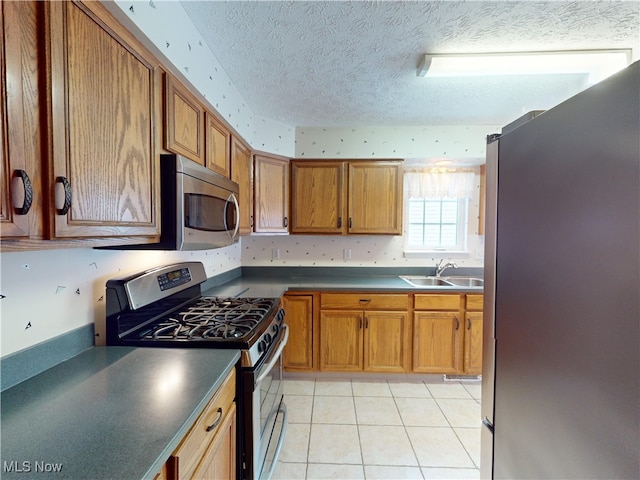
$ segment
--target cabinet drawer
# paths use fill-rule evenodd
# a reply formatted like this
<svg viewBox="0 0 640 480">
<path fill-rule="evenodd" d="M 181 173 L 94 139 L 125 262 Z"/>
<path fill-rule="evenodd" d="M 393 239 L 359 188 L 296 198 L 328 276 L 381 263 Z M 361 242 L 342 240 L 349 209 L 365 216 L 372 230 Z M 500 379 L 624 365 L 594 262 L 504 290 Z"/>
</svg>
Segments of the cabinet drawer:
<svg viewBox="0 0 640 480">
<path fill-rule="evenodd" d="M 474 311 L 483 311 L 483 295 L 467 295 L 466 302 L 466 309 Z"/>
<path fill-rule="evenodd" d="M 416 294 L 414 298 L 414 306 L 415 310 L 458 310 L 460 307 L 460 295 L 456 294 Z"/>
<path fill-rule="evenodd" d="M 321 309 L 347 309 L 370 310 L 408 310 L 408 295 L 404 294 L 373 294 L 369 293 L 353 294 L 340 294 L 328 293 L 326 294 L 321 294 Z"/>
<path fill-rule="evenodd" d="M 202 459 L 209 445 L 229 414 L 235 414 L 233 403 L 235 395 L 235 370 L 232 370 L 222 384 L 196 422 L 172 456 L 178 461 L 179 469 L 179 478 L 190 478 Z"/>
</svg>

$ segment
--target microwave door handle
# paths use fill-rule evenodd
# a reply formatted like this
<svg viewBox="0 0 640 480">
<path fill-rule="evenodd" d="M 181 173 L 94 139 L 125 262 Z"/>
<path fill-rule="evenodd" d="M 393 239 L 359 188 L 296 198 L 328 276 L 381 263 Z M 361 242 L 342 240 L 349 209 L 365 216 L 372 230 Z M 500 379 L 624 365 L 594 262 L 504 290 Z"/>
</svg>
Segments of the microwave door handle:
<svg viewBox="0 0 640 480">
<path fill-rule="evenodd" d="M 239 205 L 236 197 L 234 193 L 231 193 L 228 200 L 233 202 L 234 206 L 235 228 L 232 235 L 231 234 L 231 238 L 236 238 L 239 228 Z M 228 229 L 228 225 L 226 225 L 226 215 L 225 218 L 225 229 L 229 230 Z"/>
</svg>

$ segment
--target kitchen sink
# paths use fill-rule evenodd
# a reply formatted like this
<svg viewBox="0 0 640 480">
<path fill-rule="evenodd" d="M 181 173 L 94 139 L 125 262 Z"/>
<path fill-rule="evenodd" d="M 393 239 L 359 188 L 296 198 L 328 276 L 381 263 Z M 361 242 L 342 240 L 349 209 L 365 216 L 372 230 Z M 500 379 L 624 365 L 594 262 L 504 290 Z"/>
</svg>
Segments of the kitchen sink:
<svg viewBox="0 0 640 480">
<path fill-rule="evenodd" d="M 442 277 L 428 276 L 400 276 L 401 279 L 405 281 L 411 285 L 416 287 L 437 286 L 452 286 L 452 284 L 446 281 Z"/>
<path fill-rule="evenodd" d="M 400 276 L 400 278 L 415 287 L 434 287 L 443 286 L 450 287 L 454 286 L 465 287 L 483 287 L 484 283 L 483 279 L 472 277 L 455 276 L 449 277 L 426 276 L 414 275 L 407 275 L 405 276 Z"/>
<path fill-rule="evenodd" d="M 484 284 L 484 280 L 480 278 L 473 277 L 453 276 L 448 277 L 442 277 L 445 281 L 450 283 L 456 286 L 473 287 L 482 287 Z"/>
</svg>

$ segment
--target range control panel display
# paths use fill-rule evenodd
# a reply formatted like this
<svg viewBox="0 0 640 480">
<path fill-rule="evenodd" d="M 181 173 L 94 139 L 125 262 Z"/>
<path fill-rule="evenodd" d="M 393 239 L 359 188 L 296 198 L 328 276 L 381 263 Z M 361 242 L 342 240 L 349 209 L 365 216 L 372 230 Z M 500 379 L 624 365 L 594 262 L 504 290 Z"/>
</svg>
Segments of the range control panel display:
<svg viewBox="0 0 640 480">
<path fill-rule="evenodd" d="M 187 283 L 191 281 L 191 276 L 188 268 L 183 268 L 176 270 L 172 271 L 162 274 L 157 277 L 161 292 L 178 286 Z"/>
</svg>

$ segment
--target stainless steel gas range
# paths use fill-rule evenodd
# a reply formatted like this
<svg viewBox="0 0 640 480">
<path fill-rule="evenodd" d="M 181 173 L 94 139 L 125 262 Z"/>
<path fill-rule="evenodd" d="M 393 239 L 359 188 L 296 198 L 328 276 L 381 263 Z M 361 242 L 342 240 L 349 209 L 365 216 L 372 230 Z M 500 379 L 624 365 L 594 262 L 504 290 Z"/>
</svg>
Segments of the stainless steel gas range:
<svg viewBox="0 0 640 480">
<path fill-rule="evenodd" d="M 201 262 L 185 262 L 152 269 L 124 277 L 109 280 L 106 285 L 106 344 L 145 347 L 194 348 L 231 348 L 241 350 L 236 397 L 238 416 L 238 478 L 247 480 L 268 479 L 271 475 L 281 448 L 286 429 L 286 407 L 283 401 L 282 370 L 282 351 L 288 339 L 288 331 L 279 298 L 226 298 L 202 296 L 201 285 L 207 278 Z"/>
</svg>

